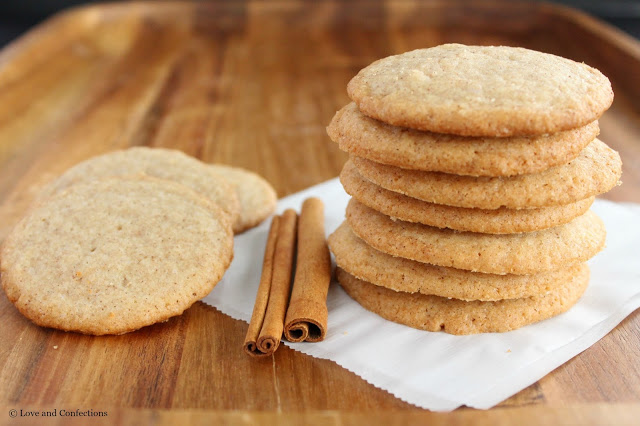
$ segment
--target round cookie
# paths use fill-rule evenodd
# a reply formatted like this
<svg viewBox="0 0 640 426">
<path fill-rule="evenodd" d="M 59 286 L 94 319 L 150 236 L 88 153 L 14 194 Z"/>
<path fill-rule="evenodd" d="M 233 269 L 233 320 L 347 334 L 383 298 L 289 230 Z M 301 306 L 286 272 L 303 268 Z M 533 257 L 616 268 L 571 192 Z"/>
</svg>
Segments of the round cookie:
<svg viewBox="0 0 640 426">
<path fill-rule="evenodd" d="M 497 274 L 530 274 L 552 270 L 588 260 L 600 251 L 604 246 L 606 233 L 603 222 L 593 212 L 588 211 L 567 224 L 541 231 L 528 233 L 496 235 L 466 232 L 460 232 L 392 219 L 352 199 L 347 206 L 346 214 L 347 220 L 354 233 L 372 247 L 390 255 L 432 264 L 479 272 Z"/>
<path fill-rule="evenodd" d="M 467 46 L 459 44 L 446 44 L 431 48 L 416 50 L 378 60 L 363 69 L 348 83 L 347 90 L 350 97 L 364 114 L 393 125 L 435 132 L 471 136 L 485 136 L 498 137 L 547 134 L 581 127 L 599 118 L 609 107 L 614 99 L 610 81 L 596 69 L 561 57 L 517 47 L 497 46 Z"/>
<path fill-rule="evenodd" d="M 336 264 L 351 275 L 367 282 L 397 291 L 426 294 L 469 301 L 473 300 L 492 301 L 506 299 L 513 299 L 546 294 L 554 290 L 579 272 L 583 264 L 574 265 L 552 271 L 529 275 L 502 275 L 479 273 L 428 264 L 389 255 L 374 249 L 354 234 L 345 221 L 327 240 L 336 260 Z"/>
<path fill-rule="evenodd" d="M 240 233 L 259 224 L 267 217 L 272 214 L 276 206 L 277 198 L 276 192 L 272 186 L 263 178 L 257 174 L 242 168 L 229 166 L 220 164 L 213 164 L 209 166 L 212 170 L 220 175 L 234 186 L 239 200 L 240 210 L 239 214 L 233 225 L 233 229 L 235 233 Z"/>
<path fill-rule="evenodd" d="M 195 302 L 208 294 L 222 277 L 233 257 L 233 236 L 228 216 L 218 207 L 188 188 L 174 182 L 148 177 L 112 178 L 75 185 L 35 207 L 16 226 L 3 243 L 1 254 L 2 285 L 8 297 L 23 314 L 38 325 L 96 335 L 126 333 L 180 314 Z"/>
<path fill-rule="evenodd" d="M 621 175 L 621 161 L 618 153 L 596 138 L 580 154 L 577 158 L 564 165 L 554 167 L 540 173 L 507 177 L 474 177 L 403 169 L 378 163 L 360 157 L 350 156 L 362 177 L 386 189 L 428 202 L 466 208 L 494 209 L 505 207 L 513 209 L 546 207 L 570 204 L 606 192 L 617 184 Z"/>
<path fill-rule="evenodd" d="M 400 194 L 380 187 L 363 178 L 351 161 L 347 161 L 340 175 L 340 180 L 346 192 L 361 203 L 388 216 L 405 221 L 420 223 L 440 228 L 448 228 L 460 231 L 464 231 L 495 234 L 530 232 L 545 229 L 566 223 L 586 212 L 593 203 L 594 196 L 571 204 L 533 209 L 515 209 L 501 208 L 490 210 L 484 209 L 456 207 L 439 204 L 430 203 Z"/>
<path fill-rule="evenodd" d="M 37 201 L 40 202 L 72 185 L 108 177 L 140 175 L 146 175 L 179 183 L 188 187 L 215 203 L 226 213 L 230 216 L 232 223 L 240 213 L 240 205 L 233 185 L 214 172 L 204 163 L 177 150 L 159 148 L 135 147 L 129 149 L 110 152 L 84 161 L 70 168 L 57 179 L 43 189 Z"/>
<path fill-rule="evenodd" d="M 493 138 L 483 137 L 465 137 L 448 134 L 427 132 L 392 126 L 366 116 L 359 111 L 353 102 L 337 112 L 327 129 L 328 134 L 332 140 L 338 143 L 341 150 L 376 162 L 409 169 L 432 171 L 474 176 L 506 176 L 541 172 L 553 166 L 564 164 L 575 158 L 583 148 L 598 136 L 599 128 L 597 120 L 582 127 L 562 132 L 531 137 Z"/>
<path fill-rule="evenodd" d="M 494 332 L 505 332 L 561 314 L 573 306 L 580 298 L 588 285 L 589 271 L 587 264 L 581 264 L 577 274 L 569 277 L 550 293 L 541 296 L 495 301 L 464 301 L 435 296 L 398 292 L 360 280 L 337 268 L 337 279 L 348 295 L 368 310 L 388 320 L 419 329 L 430 331 L 443 331 L 447 333 L 459 335 Z"/>
</svg>

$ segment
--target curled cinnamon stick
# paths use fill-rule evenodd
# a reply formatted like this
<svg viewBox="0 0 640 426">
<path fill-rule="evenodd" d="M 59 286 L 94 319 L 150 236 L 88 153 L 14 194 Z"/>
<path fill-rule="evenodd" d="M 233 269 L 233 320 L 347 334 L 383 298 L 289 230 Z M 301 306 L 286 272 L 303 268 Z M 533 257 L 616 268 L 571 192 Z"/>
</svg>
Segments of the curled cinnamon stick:
<svg viewBox="0 0 640 426">
<path fill-rule="evenodd" d="M 324 229 L 324 207 L 322 201 L 316 198 L 308 198 L 303 204 L 299 220 L 298 235 L 298 252 L 295 277 L 291 298 L 287 312 L 284 329 L 285 336 L 289 341 L 296 342 L 305 341 L 314 342 L 323 340 L 326 334 L 328 313 L 326 303 L 327 295 L 331 277 L 331 267 L 330 256 L 326 241 Z"/>
<path fill-rule="evenodd" d="M 272 220 L 267 240 L 263 261 L 262 273 L 248 330 L 245 338 L 244 347 L 245 352 L 252 356 L 258 357 L 268 355 L 257 349 L 257 341 L 262 328 L 268 304 L 271 285 L 273 269 L 273 262 L 279 228 L 280 216 L 274 216 Z"/>
<path fill-rule="evenodd" d="M 297 214 L 293 209 L 287 209 L 280 218 L 277 240 L 273 260 L 273 267 L 268 304 L 260 333 L 257 342 L 257 349 L 266 355 L 270 355 L 278 348 L 283 332 L 283 326 L 291 288 L 291 279 L 296 243 Z"/>
</svg>

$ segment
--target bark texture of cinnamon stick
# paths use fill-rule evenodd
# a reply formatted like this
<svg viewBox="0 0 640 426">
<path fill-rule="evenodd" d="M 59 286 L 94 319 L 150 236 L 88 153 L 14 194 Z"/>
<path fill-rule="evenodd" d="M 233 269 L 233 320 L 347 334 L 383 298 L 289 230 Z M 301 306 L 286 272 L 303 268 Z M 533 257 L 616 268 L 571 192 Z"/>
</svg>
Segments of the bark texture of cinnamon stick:
<svg viewBox="0 0 640 426">
<path fill-rule="evenodd" d="M 308 198 L 303 204 L 299 220 L 298 233 L 298 250 L 295 277 L 291 298 L 287 312 L 284 329 L 285 336 L 289 341 L 296 342 L 305 341 L 314 342 L 323 340 L 326 334 L 328 313 L 326 301 L 331 278 L 331 262 L 324 229 L 324 206 L 321 200 L 314 198 Z"/>
<path fill-rule="evenodd" d="M 280 216 L 274 216 L 272 220 L 264 254 L 262 272 L 251 319 L 244 343 L 244 349 L 247 354 L 255 357 L 266 356 L 267 354 L 260 351 L 257 346 L 257 341 L 263 325 L 269 299 L 272 277 L 275 250 L 279 230 Z"/>
<path fill-rule="evenodd" d="M 256 345 L 258 350 L 266 355 L 270 355 L 277 349 L 283 333 L 284 321 L 291 289 L 291 278 L 296 246 L 297 213 L 293 209 L 288 209 L 281 215 L 274 255 L 270 289 L 267 307 L 264 319 Z"/>
</svg>

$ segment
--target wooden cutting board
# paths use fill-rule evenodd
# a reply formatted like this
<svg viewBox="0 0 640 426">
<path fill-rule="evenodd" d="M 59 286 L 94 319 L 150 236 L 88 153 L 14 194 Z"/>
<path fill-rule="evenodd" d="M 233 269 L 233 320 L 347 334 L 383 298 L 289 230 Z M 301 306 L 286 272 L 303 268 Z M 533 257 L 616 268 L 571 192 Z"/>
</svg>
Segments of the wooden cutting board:
<svg viewBox="0 0 640 426">
<path fill-rule="evenodd" d="M 25 211 L 37 188 L 71 165 L 96 154 L 134 145 L 173 147 L 208 162 L 221 162 L 253 169 L 271 181 L 281 197 L 337 175 L 347 157 L 326 137 L 325 128 L 336 110 L 348 102 L 345 85 L 357 71 L 379 57 L 447 42 L 518 45 L 561 55 L 596 66 L 612 80 L 616 102 L 601 120 L 601 138 L 620 152 L 624 162 L 623 185 L 604 196 L 612 200 L 640 202 L 640 43 L 577 11 L 547 4 L 492 1 L 470 4 L 442 1 L 309 2 L 286 0 L 272 2 L 244 1 L 206 3 L 120 3 L 75 9 L 52 18 L 0 52 L 0 241 Z M 181 316 L 121 337 L 93 337 L 38 328 L 19 314 L 2 293 L 0 297 L 0 395 L 0 419 L 10 425 L 9 409 L 52 408 L 108 410 L 111 421 L 172 423 L 181 420 L 276 421 L 280 412 L 291 412 L 290 421 L 359 423 L 374 420 L 403 423 L 411 420 L 487 424 L 515 421 L 524 425 L 560 419 L 588 423 L 635 421 L 640 414 L 640 316 L 635 312 L 597 344 L 488 413 L 463 408 L 447 415 L 422 411 L 373 386 L 330 361 L 315 359 L 281 346 L 274 358 L 256 362 L 240 352 L 247 325 L 199 302 Z"/>
</svg>

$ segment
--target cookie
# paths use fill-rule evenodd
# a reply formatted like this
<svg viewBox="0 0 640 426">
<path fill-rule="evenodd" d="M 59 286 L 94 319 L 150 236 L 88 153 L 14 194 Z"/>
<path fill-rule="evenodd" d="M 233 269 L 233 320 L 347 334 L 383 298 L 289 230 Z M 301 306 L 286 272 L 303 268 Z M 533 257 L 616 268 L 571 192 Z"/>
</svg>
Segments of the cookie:
<svg viewBox="0 0 640 426">
<path fill-rule="evenodd" d="M 337 279 L 348 295 L 368 310 L 388 320 L 419 329 L 430 331 L 440 331 L 458 335 L 510 331 L 561 314 L 573 306 L 580 298 L 588 285 L 589 271 L 587 264 L 581 264 L 576 274 L 571 276 L 546 295 L 496 301 L 464 301 L 435 296 L 398 292 L 357 279 L 339 268 L 336 270 Z"/>
<path fill-rule="evenodd" d="M 415 222 L 440 228 L 449 228 L 454 230 L 496 234 L 530 232 L 545 229 L 566 223 L 586 212 L 594 201 L 594 196 L 571 204 L 533 209 L 508 209 L 504 207 L 492 210 L 456 207 L 430 203 L 387 190 L 370 182 L 362 177 L 351 161 L 347 161 L 340 175 L 340 180 L 346 192 L 361 203 L 390 217 L 410 222 Z"/>
<path fill-rule="evenodd" d="M 453 268 L 432 265 L 389 255 L 374 249 L 354 234 L 345 221 L 340 227 L 329 236 L 328 243 L 335 257 L 337 265 L 351 275 L 367 282 L 397 291 L 426 294 L 469 301 L 473 300 L 492 301 L 506 299 L 514 299 L 549 293 L 578 273 L 582 264 L 547 272 L 529 275 L 500 275 L 471 272 Z"/>
<path fill-rule="evenodd" d="M 392 126 L 366 116 L 359 111 L 353 102 L 337 112 L 327 129 L 328 134 L 333 141 L 337 142 L 341 150 L 380 163 L 410 169 L 441 172 L 474 176 L 506 176 L 541 172 L 553 166 L 564 164 L 575 158 L 600 132 L 597 120 L 579 128 L 556 133 L 530 137 L 497 138 L 481 137 L 465 137 L 448 134 L 427 132 Z"/>
<path fill-rule="evenodd" d="M 72 167 L 43 189 L 37 199 L 38 203 L 72 185 L 108 177 L 139 175 L 145 175 L 177 182 L 190 188 L 215 203 L 235 221 L 240 211 L 240 205 L 233 185 L 214 172 L 204 163 L 177 150 L 158 148 L 136 147 L 110 152 L 84 161 Z"/>
<path fill-rule="evenodd" d="M 229 166 L 220 164 L 213 164 L 208 167 L 220 175 L 234 186 L 239 201 L 240 207 L 239 215 L 233 225 L 233 229 L 235 233 L 240 233 L 259 224 L 273 212 L 275 208 L 277 200 L 276 190 L 263 178 L 257 174 L 242 168 Z"/>
<path fill-rule="evenodd" d="M 467 46 L 459 44 L 446 44 L 437 47 L 416 50 L 378 60 L 360 71 L 347 85 L 348 94 L 364 114 L 393 125 L 440 133 L 448 133 L 460 135 L 500 137 L 548 134 L 581 127 L 599 118 L 613 102 L 613 92 L 609 80 L 596 69 L 561 57 L 517 47 L 495 46 Z"/>
<path fill-rule="evenodd" d="M 28 318 L 38 325 L 94 335 L 126 333 L 180 314 L 195 302 L 208 294 L 222 277 L 233 257 L 233 234 L 228 216 L 218 207 L 185 186 L 169 181 L 147 177 L 111 178 L 74 185 L 36 206 L 16 226 L 3 243 L 1 254 L 1 273 L 2 285 L 9 299 Z"/>
<path fill-rule="evenodd" d="M 608 191 L 618 183 L 621 175 L 621 161 L 618 153 L 596 138 L 580 154 L 577 158 L 564 165 L 554 167 L 540 173 L 507 177 L 474 177 L 403 169 L 378 163 L 360 157 L 350 156 L 362 177 L 386 189 L 428 202 L 466 208 L 494 209 L 505 207 L 514 209 L 525 208 L 535 208 L 570 204 Z"/>
<path fill-rule="evenodd" d="M 365 206 L 352 198 L 347 207 L 346 214 L 347 220 L 354 233 L 372 247 L 390 255 L 432 264 L 486 273 L 501 274 L 530 274 L 557 269 L 590 259 L 604 247 L 606 231 L 602 222 L 595 213 L 589 211 L 566 224 L 546 230 L 528 233 L 496 235 L 456 231 L 396 220 Z"/>
</svg>

